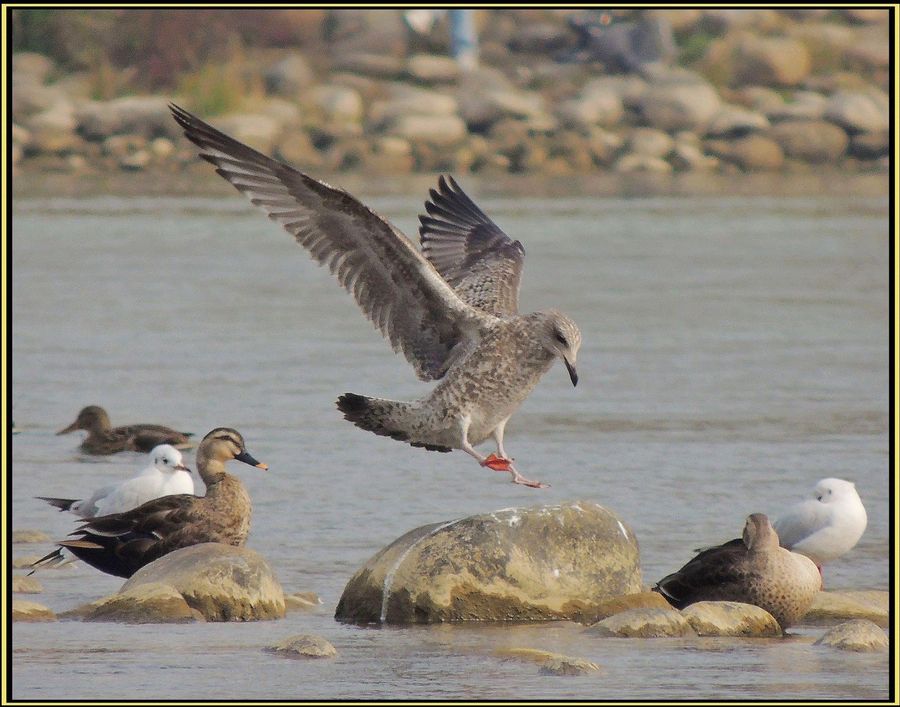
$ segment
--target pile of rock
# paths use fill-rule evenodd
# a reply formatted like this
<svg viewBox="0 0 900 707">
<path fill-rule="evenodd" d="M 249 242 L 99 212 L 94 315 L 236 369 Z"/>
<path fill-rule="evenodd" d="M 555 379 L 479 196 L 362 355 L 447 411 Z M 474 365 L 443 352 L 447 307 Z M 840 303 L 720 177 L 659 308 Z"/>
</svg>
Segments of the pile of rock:
<svg viewBox="0 0 900 707">
<path fill-rule="evenodd" d="M 202 116 L 241 140 L 307 170 L 360 170 L 393 174 L 414 171 L 584 173 L 597 170 L 668 172 L 698 170 L 780 170 L 832 164 L 854 169 L 883 169 L 888 149 L 888 13 L 746 10 L 651 11 L 654 21 L 669 23 L 680 43 L 683 66 L 658 61 L 621 75 L 596 60 L 574 63 L 561 59 L 558 49 L 573 41 L 565 12 L 494 11 L 482 12 L 482 68 L 465 72 L 448 56 L 412 50 L 381 25 L 373 30 L 366 11 L 346 11 L 341 22 L 360 21 L 354 41 L 304 46 L 305 53 L 285 50 L 279 58 L 249 52 L 243 72 L 257 75 L 260 94 L 246 97 L 253 110 L 224 116 Z M 185 145 L 166 109 L 170 97 L 192 109 L 191 96 L 130 96 L 107 101 L 90 100 L 87 75 L 62 75 L 49 59 L 31 52 L 13 55 L 13 161 L 17 166 L 82 171 L 169 169 L 192 163 L 193 152 Z"/>
</svg>

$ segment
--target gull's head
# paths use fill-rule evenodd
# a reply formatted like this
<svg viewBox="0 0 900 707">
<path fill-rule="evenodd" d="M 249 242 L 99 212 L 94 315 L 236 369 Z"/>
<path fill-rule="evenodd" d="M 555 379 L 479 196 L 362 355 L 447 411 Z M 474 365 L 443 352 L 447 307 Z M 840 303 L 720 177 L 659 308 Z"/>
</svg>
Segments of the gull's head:
<svg viewBox="0 0 900 707">
<path fill-rule="evenodd" d="M 814 488 L 814 495 L 817 500 L 823 503 L 831 503 L 838 502 L 844 499 L 853 498 L 858 498 L 858 494 L 855 488 L 855 484 L 848 481 L 836 478 L 826 478 L 819 481 Z"/>
<path fill-rule="evenodd" d="M 179 450 L 172 446 L 164 443 L 153 448 L 150 453 L 155 468 L 162 473 L 175 474 L 180 471 L 184 471 L 190 474 L 190 469 L 183 464 L 183 459 L 182 454 Z"/>
<path fill-rule="evenodd" d="M 562 360 L 567 368 L 573 386 L 577 385 L 578 379 L 576 368 L 577 354 L 581 344 L 581 333 L 575 322 L 559 311 L 551 310 L 546 315 L 542 341 L 544 348 Z"/>
</svg>

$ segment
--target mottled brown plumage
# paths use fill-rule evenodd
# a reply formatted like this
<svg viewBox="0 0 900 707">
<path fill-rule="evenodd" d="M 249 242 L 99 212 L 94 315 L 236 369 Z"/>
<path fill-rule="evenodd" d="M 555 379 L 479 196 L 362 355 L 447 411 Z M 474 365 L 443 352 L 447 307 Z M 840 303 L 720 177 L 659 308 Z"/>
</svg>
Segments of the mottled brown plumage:
<svg viewBox="0 0 900 707">
<path fill-rule="evenodd" d="M 754 514 L 748 517 L 742 538 L 733 540 L 719 546 L 703 550 L 678 571 L 667 576 L 658 582 L 654 590 L 660 593 L 678 610 L 700 601 L 737 601 L 756 605 L 768 611 L 784 629 L 798 622 L 806 612 L 821 587 L 821 576 L 815 564 L 808 558 L 780 547 L 778 537 L 765 514 Z"/>
<path fill-rule="evenodd" d="M 144 565 L 178 548 L 206 542 L 215 542 L 238 546 L 244 545 L 250 529 L 251 503 L 248 493 L 239 479 L 227 473 L 224 462 L 233 459 L 265 469 L 266 465 L 258 462 L 246 451 L 243 438 L 237 431 L 229 428 L 216 428 L 206 435 L 197 449 L 197 470 L 206 485 L 206 495 L 202 497 L 187 494 L 171 495 L 155 499 L 126 512 L 100 516 L 85 520 L 74 534 L 75 539 L 62 541 L 57 545 L 68 549 L 80 559 L 106 573 L 128 578 Z M 36 562 L 33 568 L 56 559 L 59 549 Z"/>
<path fill-rule="evenodd" d="M 92 405 L 84 408 L 80 411 L 75 422 L 56 433 L 60 435 L 79 430 L 86 430 L 88 435 L 79 447 L 84 453 L 96 455 L 106 455 L 126 451 L 139 451 L 147 453 L 160 444 L 169 444 L 178 448 L 185 448 L 191 446 L 189 438 L 192 433 L 180 432 L 164 426 L 151 424 L 138 424 L 116 427 L 112 427 L 109 416 L 101 406 Z"/>
<path fill-rule="evenodd" d="M 242 144 L 177 106 L 170 108 L 189 139 L 201 148 L 200 157 L 286 230 L 353 295 L 360 308 L 397 350 L 403 353 L 421 380 L 441 380 L 430 396 L 411 403 L 345 393 L 337 405 L 348 420 L 368 431 L 436 451 L 464 450 L 483 465 L 512 474 L 512 482 L 538 487 L 544 484 L 524 478 L 510 463 L 502 446 L 506 422 L 557 357 L 564 362 L 573 385 L 578 381 L 575 364 L 582 337 L 574 322 L 556 309 L 519 316 L 517 302 L 524 250 L 518 241 L 513 241 L 476 206 L 454 180 L 441 178 L 425 207 L 429 215 L 421 217 L 422 252 L 402 233 L 347 192 L 336 189 Z M 471 446 L 493 436 L 499 456 L 484 457 Z"/>
</svg>

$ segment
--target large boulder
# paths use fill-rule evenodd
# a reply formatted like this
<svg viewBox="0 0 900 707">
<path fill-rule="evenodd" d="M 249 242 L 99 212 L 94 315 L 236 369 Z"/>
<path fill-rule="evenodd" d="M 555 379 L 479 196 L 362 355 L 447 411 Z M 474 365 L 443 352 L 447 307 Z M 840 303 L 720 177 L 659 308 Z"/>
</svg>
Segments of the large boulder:
<svg viewBox="0 0 900 707">
<path fill-rule="evenodd" d="M 508 509 L 425 526 L 410 531 L 373 556 L 349 581 L 336 609 L 335 619 L 354 622 L 419 623 L 466 621 L 531 620 L 568 619 L 581 616 L 612 597 L 641 591 L 638 543 L 632 531 L 611 512 L 596 503 L 583 501 L 557 505 Z"/>
<path fill-rule="evenodd" d="M 282 618 L 285 614 L 285 605 L 282 587 L 266 562 L 259 554 L 245 547 L 236 547 L 215 543 L 203 543 L 174 551 L 143 567 L 124 584 L 119 593 L 124 593 L 146 584 L 155 583 L 170 585 L 183 597 L 188 606 L 199 611 L 207 621 L 240 621 Z"/>
<path fill-rule="evenodd" d="M 88 621 L 103 621 L 139 624 L 148 623 L 176 623 L 191 622 L 204 619 L 197 610 L 191 608 L 180 593 L 171 585 L 158 582 L 148 582 L 103 598 L 64 614 L 62 618 L 81 618 Z"/>
</svg>

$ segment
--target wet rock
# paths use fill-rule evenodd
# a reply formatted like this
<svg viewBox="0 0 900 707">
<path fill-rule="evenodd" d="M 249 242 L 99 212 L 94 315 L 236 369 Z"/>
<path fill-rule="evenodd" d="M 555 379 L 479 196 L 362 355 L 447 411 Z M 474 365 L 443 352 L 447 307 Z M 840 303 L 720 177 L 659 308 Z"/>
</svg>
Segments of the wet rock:
<svg viewBox="0 0 900 707">
<path fill-rule="evenodd" d="M 586 629 L 593 634 L 608 637 L 631 637 L 642 638 L 675 637 L 694 635 L 694 631 L 686 618 L 679 612 L 671 608 L 666 609 L 658 608 L 636 608 L 615 614 Z"/>
<path fill-rule="evenodd" d="M 775 141 L 768 137 L 756 134 L 752 134 L 736 140 L 710 140 L 705 143 L 706 150 L 722 160 L 736 165 L 746 171 L 752 171 L 759 170 L 763 171 L 780 169 L 784 162 L 784 154 L 782 149 Z"/>
<path fill-rule="evenodd" d="M 736 138 L 752 132 L 764 131 L 771 126 L 766 116 L 758 112 L 731 105 L 723 105 L 719 111 L 715 114 L 709 122 L 706 129 L 706 135 L 712 137 Z"/>
<path fill-rule="evenodd" d="M 13 531 L 11 540 L 13 544 L 44 543 L 50 542 L 51 538 L 44 532 L 36 530 L 24 529 Z M 16 128 L 19 126 L 13 125 L 13 140 L 16 141 Z"/>
<path fill-rule="evenodd" d="M 611 165 L 619 154 L 623 147 L 625 141 L 622 137 L 614 133 L 598 128 L 594 128 L 589 131 L 587 138 L 587 145 L 591 156 L 594 162 L 599 165 L 606 166 Z"/>
<path fill-rule="evenodd" d="M 271 66 L 263 75 L 267 93 L 290 98 L 295 98 L 300 92 L 314 84 L 315 76 L 305 57 L 297 53 L 292 53 Z"/>
<path fill-rule="evenodd" d="M 337 651 L 331 643 L 321 636 L 303 634 L 290 637 L 264 649 L 265 651 L 293 657 L 312 658 L 328 658 L 337 656 Z"/>
<path fill-rule="evenodd" d="M 782 148 L 786 156 L 807 162 L 815 163 L 834 162 L 843 155 L 847 148 L 849 139 L 845 131 L 832 123 L 824 121 L 804 121 L 792 120 L 777 124 L 768 133 Z"/>
<path fill-rule="evenodd" d="M 541 664 L 540 673 L 546 675 L 573 676 L 590 674 L 601 670 L 599 665 L 586 659 L 576 658 L 561 655 L 549 658 L 548 660 Z"/>
<path fill-rule="evenodd" d="M 407 72 L 413 80 L 426 84 L 449 83 L 455 82 L 458 78 L 460 73 L 459 63 L 452 57 L 423 54 L 418 54 L 410 57 L 407 61 Z"/>
<path fill-rule="evenodd" d="M 508 509 L 425 526 L 405 534 L 372 557 L 349 581 L 336 609 L 335 619 L 355 622 L 428 623 L 450 621 L 530 620 L 567 619 L 581 614 L 612 597 L 641 590 L 637 540 L 631 531 L 612 513 L 594 502 L 580 501 L 558 505 Z"/>
<path fill-rule="evenodd" d="M 632 609 L 645 608 L 654 608 L 666 610 L 671 610 L 671 606 L 658 592 L 648 591 L 644 591 L 636 593 L 629 594 L 607 600 L 594 607 L 591 611 L 579 616 L 574 619 L 583 624 L 590 625 L 609 617 Z"/>
<path fill-rule="evenodd" d="M 704 601 L 692 604 L 682 610 L 682 614 L 696 633 L 701 636 L 778 636 L 782 634 L 782 630 L 775 618 L 765 610 L 757 606 L 740 602 L 724 601 Z"/>
<path fill-rule="evenodd" d="M 878 101 L 875 96 L 862 93 L 839 91 L 830 97 L 823 117 L 841 126 L 851 133 L 887 131 L 888 127 L 888 113 L 884 106 L 882 101 Z"/>
<path fill-rule="evenodd" d="M 200 612 L 190 607 L 183 596 L 173 586 L 160 582 L 147 582 L 121 591 L 64 614 L 64 618 L 79 617 L 87 621 L 132 623 L 136 624 L 153 623 L 183 623 L 204 620 Z"/>
<path fill-rule="evenodd" d="M 30 569 L 33 564 L 40 559 L 41 555 L 24 555 L 13 558 L 13 569 Z"/>
<path fill-rule="evenodd" d="M 484 68 L 469 72 L 461 77 L 458 94 L 460 113 L 471 131 L 483 132 L 495 123 L 505 118 L 519 119 L 545 126 L 555 125 L 555 120 L 549 114 L 540 94 L 521 90 L 512 85 L 501 72 L 492 69 Z"/>
<path fill-rule="evenodd" d="M 600 666 L 584 659 L 532 648 L 505 648 L 496 650 L 494 654 L 505 660 L 517 660 L 535 663 L 539 665 L 541 674 L 564 675 L 580 675 L 600 671 Z"/>
<path fill-rule="evenodd" d="M 321 165 L 321 157 L 316 149 L 308 132 L 300 130 L 282 134 L 276 147 L 274 153 L 279 160 L 304 170 L 310 169 Z"/>
<path fill-rule="evenodd" d="M 838 621 L 852 619 L 867 619 L 881 626 L 888 626 L 889 596 L 888 591 L 849 591 L 841 592 L 823 591 L 818 593 L 803 620 L 803 624 L 813 624 L 834 623 Z"/>
<path fill-rule="evenodd" d="M 430 116 L 458 116 L 458 100 L 453 96 L 433 91 L 396 86 L 392 86 L 389 90 L 389 95 L 386 99 L 374 101 L 369 107 L 367 121 L 372 130 L 381 130 L 395 121 L 405 116 L 411 115 Z"/>
<path fill-rule="evenodd" d="M 33 577 L 20 575 L 14 575 L 12 579 L 12 591 L 15 593 L 22 593 L 31 594 L 43 592 L 43 588 L 39 581 Z"/>
<path fill-rule="evenodd" d="M 33 622 L 56 621 L 57 617 L 49 608 L 37 603 L 15 598 L 12 599 L 12 621 Z"/>
<path fill-rule="evenodd" d="M 321 606 L 323 602 L 319 596 L 313 592 L 299 592 L 291 594 L 286 594 L 284 597 L 286 611 L 297 610 L 309 610 Z"/>
<path fill-rule="evenodd" d="M 814 645 L 822 645 L 840 649 L 861 652 L 888 651 L 889 643 L 886 633 L 878 625 L 871 621 L 862 618 L 842 623 L 834 627 L 816 641 Z"/>
<path fill-rule="evenodd" d="M 190 607 L 197 609 L 208 621 L 240 621 L 282 618 L 285 614 L 284 596 L 281 586 L 264 559 L 257 553 L 245 547 L 235 547 L 214 543 L 203 543 L 174 551 L 143 567 L 128 580 L 120 591 L 124 592 L 151 583 L 168 584 L 179 592 Z"/>
<path fill-rule="evenodd" d="M 667 132 L 682 130 L 702 130 L 720 109 L 721 100 L 716 90 L 709 84 L 701 80 L 685 80 L 652 83 L 640 98 L 638 107 L 639 111 L 649 125 Z"/>
<path fill-rule="evenodd" d="M 810 53 L 802 42 L 791 38 L 781 37 L 764 37 L 749 35 L 738 43 L 735 59 L 735 79 L 740 84 L 750 83 L 772 86 L 795 86 L 808 76 L 812 67 Z"/>
<path fill-rule="evenodd" d="M 776 111 L 784 105 L 784 100 L 778 92 L 768 87 L 760 86 L 745 86 L 729 93 L 730 99 L 739 104 L 758 112 L 765 114 L 771 119 L 768 115 L 771 111 Z"/>
</svg>

